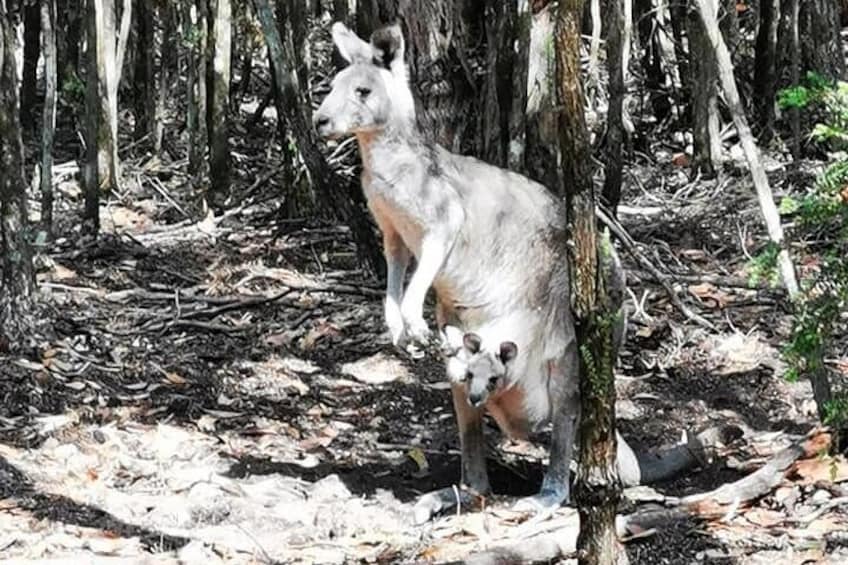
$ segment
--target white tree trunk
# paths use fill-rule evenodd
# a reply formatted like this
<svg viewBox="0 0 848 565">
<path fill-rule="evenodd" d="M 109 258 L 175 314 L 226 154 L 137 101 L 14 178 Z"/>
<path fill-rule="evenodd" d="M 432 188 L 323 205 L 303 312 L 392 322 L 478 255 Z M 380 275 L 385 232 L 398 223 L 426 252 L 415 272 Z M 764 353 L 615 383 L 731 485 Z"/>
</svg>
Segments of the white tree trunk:
<svg viewBox="0 0 848 565">
<path fill-rule="evenodd" d="M 784 237 L 780 218 L 768 180 L 760 158 L 760 153 L 749 127 L 736 85 L 731 58 L 723 39 L 717 22 L 715 0 L 694 0 L 706 29 L 707 36 L 714 49 L 719 79 L 734 121 L 751 173 L 761 209 L 770 239 L 781 248 L 778 258 L 778 266 L 785 286 L 790 296 L 794 297 L 798 292 L 798 285 L 794 268 L 787 250 L 783 246 Z"/>
</svg>

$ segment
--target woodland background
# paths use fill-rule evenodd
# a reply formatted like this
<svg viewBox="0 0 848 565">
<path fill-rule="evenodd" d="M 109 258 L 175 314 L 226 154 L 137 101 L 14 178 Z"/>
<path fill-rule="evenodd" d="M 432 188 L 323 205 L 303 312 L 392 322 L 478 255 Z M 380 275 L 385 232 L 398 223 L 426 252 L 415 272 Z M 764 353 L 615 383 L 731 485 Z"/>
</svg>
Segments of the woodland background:
<svg viewBox="0 0 848 565">
<path fill-rule="evenodd" d="M 508 500 L 538 490 L 547 437 L 512 443 L 491 432 L 494 499 L 485 511 L 442 518 L 424 527 L 411 527 L 407 512 L 417 493 L 456 482 L 459 472 L 457 433 L 439 359 L 411 360 L 389 346 L 381 323 L 382 253 L 359 186 L 357 152 L 352 139 L 328 147 L 313 134 L 310 117 L 341 61 L 329 42 L 329 23 L 343 20 L 364 36 L 384 22 L 401 21 L 422 132 L 449 148 L 528 175 L 556 191 L 573 171 L 558 166 L 554 60 L 555 4 L 544 1 L 277 1 L 0 0 L 0 557 L 23 559 L 54 557 L 166 561 L 309 562 L 451 560 L 500 546 L 532 548 L 538 561 L 572 557 L 575 519 L 568 508 L 540 522 L 509 513 Z M 594 181 L 630 277 L 629 329 L 616 378 L 618 425 L 628 439 L 648 449 L 675 446 L 683 433 L 709 439 L 710 457 L 699 470 L 672 482 L 627 491 L 620 511 L 637 518 L 624 546 L 633 563 L 840 561 L 846 559 L 845 379 L 848 372 L 846 321 L 848 227 L 848 93 L 844 84 L 846 6 L 838 0 L 691 1 L 598 0 L 574 7 L 582 16 L 581 68 Z M 731 65 L 717 61 L 704 22 L 717 22 Z M 752 165 L 740 124 L 750 124 L 762 173 Z M 769 478 L 760 492 L 737 488 L 753 472 Z M 676 512 L 643 528 L 654 504 Z M 786 264 L 798 280 L 798 293 L 787 283 Z"/>
</svg>

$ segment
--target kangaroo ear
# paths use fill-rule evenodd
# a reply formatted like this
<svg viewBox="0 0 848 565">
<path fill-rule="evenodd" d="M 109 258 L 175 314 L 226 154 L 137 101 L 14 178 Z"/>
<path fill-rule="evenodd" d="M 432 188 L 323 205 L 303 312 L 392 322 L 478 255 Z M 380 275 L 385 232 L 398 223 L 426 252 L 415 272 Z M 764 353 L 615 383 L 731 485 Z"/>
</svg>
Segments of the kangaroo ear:
<svg viewBox="0 0 848 565">
<path fill-rule="evenodd" d="M 363 40 L 341 22 L 337 22 L 332 25 L 331 30 L 333 41 L 342 57 L 347 61 L 351 63 L 366 62 L 371 62 L 373 53 L 373 49 L 371 45 Z"/>
<path fill-rule="evenodd" d="M 391 70 L 392 64 L 398 61 L 402 63 L 404 58 L 405 45 L 401 28 L 397 22 L 393 24 L 384 26 L 378 29 L 373 32 L 370 39 L 372 48 L 373 62 L 377 65 L 385 68 Z"/>
<path fill-rule="evenodd" d="M 481 345 L 481 340 L 480 336 L 474 333 L 466 333 L 463 338 L 463 345 L 470 353 L 475 354 L 479 352 Z"/>
<path fill-rule="evenodd" d="M 514 342 L 510 341 L 506 341 L 501 343 L 500 347 L 499 356 L 502 363 L 506 364 L 517 356 L 517 346 Z"/>
</svg>

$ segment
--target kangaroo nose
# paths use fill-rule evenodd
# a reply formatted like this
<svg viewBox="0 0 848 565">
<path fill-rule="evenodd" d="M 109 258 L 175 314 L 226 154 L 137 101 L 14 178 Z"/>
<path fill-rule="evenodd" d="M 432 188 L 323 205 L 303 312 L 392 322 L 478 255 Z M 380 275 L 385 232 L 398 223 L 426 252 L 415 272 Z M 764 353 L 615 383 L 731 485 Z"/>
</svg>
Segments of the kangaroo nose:
<svg viewBox="0 0 848 565">
<path fill-rule="evenodd" d="M 316 128 L 319 131 L 325 127 L 330 124 L 330 118 L 326 116 L 322 115 L 316 115 L 313 120 Z"/>
<path fill-rule="evenodd" d="M 480 406 L 483 402 L 484 398 L 482 394 L 468 394 L 468 401 L 471 406 L 476 408 Z"/>
</svg>

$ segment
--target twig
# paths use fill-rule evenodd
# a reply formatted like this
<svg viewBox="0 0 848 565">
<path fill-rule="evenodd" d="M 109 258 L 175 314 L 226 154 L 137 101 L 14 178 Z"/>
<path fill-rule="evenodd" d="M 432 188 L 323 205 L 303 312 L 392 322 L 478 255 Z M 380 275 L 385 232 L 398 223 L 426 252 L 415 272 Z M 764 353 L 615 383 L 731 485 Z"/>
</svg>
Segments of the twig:
<svg viewBox="0 0 848 565">
<path fill-rule="evenodd" d="M 794 518 L 788 518 L 788 521 L 793 523 L 808 524 L 814 521 L 821 516 L 832 509 L 844 504 L 848 504 L 848 496 L 845 496 L 832 499 L 828 501 L 819 508 L 818 509 L 803 516 Z"/>
</svg>

